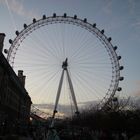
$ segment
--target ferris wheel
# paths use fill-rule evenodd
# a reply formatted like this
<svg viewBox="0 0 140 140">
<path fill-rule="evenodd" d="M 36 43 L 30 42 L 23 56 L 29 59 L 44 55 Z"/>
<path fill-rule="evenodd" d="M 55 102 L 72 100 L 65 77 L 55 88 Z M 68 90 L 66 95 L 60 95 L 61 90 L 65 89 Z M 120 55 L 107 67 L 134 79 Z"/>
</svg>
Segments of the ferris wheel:
<svg viewBox="0 0 140 140">
<path fill-rule="evenodd" d="M 121 56 L 117 55 L 116 51 L 118 46 L 113 46 L 111 42 L 111 37 L 107 37 L 104 33 L 104 30 L 100 30 L 96 27 L 96 23 L 92 24 L 88 23 L 86 18 L 82 20 L 75 15 L 73 17 L 67 16 L 66 12 L 63 16 L 57 16 L 54 12 L 53 16 L 47 17 L 44 14 L 41 19 L 37 20 L 34 18 L 32 23 L 28 25 L 24 23 L 24 29 L 21 31 L 15 31 L 16 35 L 15 39 L 9 41 L 11 45 L 7 53 L 7 59 L 12 67 L 16 71 L 20 69 L 24 70 L 26 77 L 26 88 L 30 95 L 34 104 L 47 104 L 49 108 L 53 110 L 53 105 L 55 105 L 54 113 L 55 115 L 57 109 L 61 112 L 59 115 L 64 115 L 61 111 L 61 107 L 62 109 L 68 112 L 68 107 L 76 106 L 74 111 L 78 113 L 80 109 L 86 106 L 100 102 L 100 105 L 103 106 L 115 97 L 116 92 L 121 91 L 121 87 L 119 87 L 119 81 L 122 81 L 124 78 L 120 76 L 120 72 L 123 68 L 120 63 Z"/>
</svg>

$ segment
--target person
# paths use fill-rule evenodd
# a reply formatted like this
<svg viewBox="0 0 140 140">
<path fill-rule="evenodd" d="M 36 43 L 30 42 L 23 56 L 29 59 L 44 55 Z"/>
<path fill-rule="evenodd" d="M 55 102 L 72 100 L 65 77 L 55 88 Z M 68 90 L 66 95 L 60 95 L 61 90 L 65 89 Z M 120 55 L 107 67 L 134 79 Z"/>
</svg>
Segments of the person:
<svg viewBox="0 0 140 140">
<path fill-rule="evenodd" d="M 134 135 L 134 136 L 129 139 L 131 140 L 140 140 L 140 134 L 138 134 Z"/>
<path fill-rule="evenodd" d="M 48 140 L 60 140 L 59 135 L 58 137 L 57 132 L 54 128 L 50 128 L 48 132 L 47 139 Z"/>
</svg>

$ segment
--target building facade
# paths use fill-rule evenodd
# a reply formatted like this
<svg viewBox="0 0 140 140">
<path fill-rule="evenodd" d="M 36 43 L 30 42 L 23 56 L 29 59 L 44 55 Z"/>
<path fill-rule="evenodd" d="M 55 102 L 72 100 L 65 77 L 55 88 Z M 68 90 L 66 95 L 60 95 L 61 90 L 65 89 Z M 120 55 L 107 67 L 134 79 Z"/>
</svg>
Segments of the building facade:
<svg viewBox="0 0 140 140">
<path fill-rule="evenodd" d="M 20 125 L 21 124 L 26 124 L 29 122 L 30 116 L 30 108 L 32 103 L 31 100 L 30 95 L 29 97 L 28 93 L 24 87 L 25 83 L 25 76 L 23 75 L 23 71 L 21 70 L 18 71 L 18 77 L 15 73 L 12 68 L 9 64 L 7 60 L 2 53 L 3 47 L 4 34 L 0 34 L 0 122 L 1 128 L 4 127 L 10 127 L 15 126 L 15 127 Z"/>
</svg>

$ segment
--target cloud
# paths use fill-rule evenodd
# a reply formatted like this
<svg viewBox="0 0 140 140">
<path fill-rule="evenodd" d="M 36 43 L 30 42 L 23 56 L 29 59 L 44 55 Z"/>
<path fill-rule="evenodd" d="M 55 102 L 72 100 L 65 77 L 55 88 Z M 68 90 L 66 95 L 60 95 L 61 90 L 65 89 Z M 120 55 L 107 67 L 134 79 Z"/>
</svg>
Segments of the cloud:
<svg viewBox="0 0 140 140">
<path fill-rule="evenodd" d="M 132 24 L 131 23 L 132 27 L 139 28 L 140 28 L 140 24 L 139 11 L 139 7 L 140 1 L 133 0 L 129 0 L 128 2 L 129 8 L 129 12 L 131 17 L 133 17 Z"/>
<path fill-rule="evenodd" d="M 106 0 L 105 2 L 106 4 L 103 9 L 104 12 L 109 15 L 112 14 L 112 0 Z"/>
<path fill-rule="evenodd" d="M 54 105 L 52 104 L 34 104 L 32 107 L 31 112 L 35 113 L 35 114 L 44 118 L 48 118 L 53 116 L 52 115 L 54 109 Z M 60 118 L 64 118 L 62 117 L 71 115 L 71 106 L 69 105 L 58 105 L 58 110 L 57 108 L 58 112 L 56 115 L 56 119 L 58 116 Z"/>
<path fill-rule="evenodd" d="M 37 108 L 35 110 L 36 112 L 39 116 L 45 115 L 44 116 L 46 115 L 48 117 L 52 116 L 52 113 L 54 109 L 54 104 L 36 104 L 32 105 Z M 75 110 L 74 107 L 73 107 L 70 105 L 65 105 L 59 104 L 58 107 L 58 113 L 56 115 L 60 117 L 65 117 L 63 116 L 67 117 L 65 116 L 72 116 L 70 115 L 74 114 Z M 89 101 L 85 102 L 82 102 L 78 104 L 79 111 L 81 112 L 81 110 L 93 107 L 94 106 L 99 102 L 97 101 Z M 40 113 L 43 112 L 45 113 Z"/>
<path fill-rule="evenodd" d="M 134 14 L 135 12 L 136 3 L 135 0 L 128 0 L 129 8 L 130 14 Z"/>
<path fill-rule="evenodd" d="M 138 21 L 134 23 L 133 22 L 132 26 L 138 28 L 140 27 L 140 21 Z"/>
<path fill-rule="evenodd" d="M 140 97 L 140 90 L 136 92 L 135 95 L 136 97 Z"/>
<path fill-rule="evenodd" d="M 26 8 L 25 7 L 22 1 L 16 0 L 0 0 L 0 4 L 6 5 L 8 9 L 9 6 L 9 10 L 12 10 L 10 11 L 20 16 L 29 18 L 38 17 L 38 15 L 33 9 L 29 10 Z"/>
<path fill-rule="evenodd" d="M 133 96 L 136 97 L 140 98 L 140 80 L 136 80 L 138 81 L 135 81 L 135 89 L 133 93 Z"/>
</svg>

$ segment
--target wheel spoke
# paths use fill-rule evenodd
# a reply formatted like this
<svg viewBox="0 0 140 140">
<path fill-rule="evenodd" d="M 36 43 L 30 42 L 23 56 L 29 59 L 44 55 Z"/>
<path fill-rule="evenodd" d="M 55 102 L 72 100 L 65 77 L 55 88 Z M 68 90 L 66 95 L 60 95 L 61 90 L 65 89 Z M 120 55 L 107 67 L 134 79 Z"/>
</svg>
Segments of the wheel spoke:
<svg viewBox="0 0 140 140">
<path fill-rule="evenodd" d="M 120 73 L 119 68 L 120 66 L 117 54 L 110 41 L 97 27 L 94 27 L 89 23 L 77 18 L 70 17 L 56 16 L 38 20 L 36 22 L 31 24 L 21 31 L 18 36 L 14 39 L 12 44 L 9 49 L 8 56 L 9 63 L 14 66 L 15 72 L 19 69 L 23 69 L 27 77 L 26 87 L 30 95 L 36 104 L 44 103 L 48 103 L 50 104 L 54 103 L 55 98 L 58 87 L 61 74 L 61 70 L 65 70 L 67 74 L 64 76 L 62 88 L 62 99 L 60 96 L 60 104 L 67 104 L 67 100 L 71 99 L 76 107 L 79 103 L 87 103 L 103 99 L 103 100 L 107 101 L 112 94 L 113 96 L 117 89 L 119 82 Z M 110 85 L 114 85 L 111 88 Z M 70 105 L 72 104 L 70 100 Z M 78 112 L 78 107 L 76 109 Z"/>
</svg>

